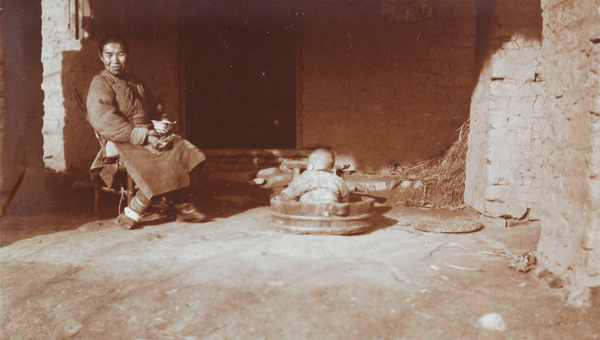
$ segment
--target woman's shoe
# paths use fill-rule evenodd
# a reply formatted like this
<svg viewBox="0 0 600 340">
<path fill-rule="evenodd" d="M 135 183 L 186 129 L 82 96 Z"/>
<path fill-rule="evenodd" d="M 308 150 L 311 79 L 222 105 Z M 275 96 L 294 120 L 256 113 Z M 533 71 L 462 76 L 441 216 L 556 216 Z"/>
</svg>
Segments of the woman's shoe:
<svg viewBox="0 0 600 340">
<path fill-rule="evenodd" d="M 182 222 L 196 223 L 204 221 L 207 217 L 206 215 L 197 210 L 197 209 L 193 204 L 189 203 L 182 204 L 175 204 L 174 207 L 177 212 L 177 221 Z"/>
<path fill-rule="evenodd" d="M 133 219 L 127 216 L 123 213 L 120 213 L 117 219 L 117 223 L 120 227 L 124 229 L 129 230 L 136 226 L 138 223 Z"/>
</svg>

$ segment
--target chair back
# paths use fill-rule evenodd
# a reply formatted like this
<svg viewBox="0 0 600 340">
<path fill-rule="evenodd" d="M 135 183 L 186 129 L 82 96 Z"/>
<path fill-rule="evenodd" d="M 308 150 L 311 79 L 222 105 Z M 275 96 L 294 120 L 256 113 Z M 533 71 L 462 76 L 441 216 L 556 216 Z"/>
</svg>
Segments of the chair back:
<svg viewBox="0 0 600 340">
<path fill-rule="evenodd" d="M 85 115 L 87 115 L 87 111 L 80 94 L 79 93 L 77 89 L 72 89 L 72 93 L 80 108 Z M 92 129 L 99 143 L 101 148 L 106 151 L 106 143 L 98 133 L 92 126 Z M 116 157 L 115 155 L 105 155 L 107 156 L 105 160 L 106 163 L 113 163 L 117 161 L 119 157 L 117 153 Z"/>
</svg>

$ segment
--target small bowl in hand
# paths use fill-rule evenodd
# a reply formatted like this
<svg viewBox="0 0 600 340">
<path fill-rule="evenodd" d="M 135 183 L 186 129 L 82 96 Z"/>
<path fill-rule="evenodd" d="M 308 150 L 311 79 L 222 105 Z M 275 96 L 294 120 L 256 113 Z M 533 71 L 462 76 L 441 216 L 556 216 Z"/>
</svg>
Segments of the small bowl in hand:
<svg viewBox="0 0 600 340">
<path fill-rule="evenodd" d="M 152 123 L 155 131 L 160 135 L 165 136 L 163 135 L 168 135 L 176 124 L 178 122 L 173 122 L 166 120 L 159 120 L 161 121 L 155 120 L 151 120 Z"/>
</svg>

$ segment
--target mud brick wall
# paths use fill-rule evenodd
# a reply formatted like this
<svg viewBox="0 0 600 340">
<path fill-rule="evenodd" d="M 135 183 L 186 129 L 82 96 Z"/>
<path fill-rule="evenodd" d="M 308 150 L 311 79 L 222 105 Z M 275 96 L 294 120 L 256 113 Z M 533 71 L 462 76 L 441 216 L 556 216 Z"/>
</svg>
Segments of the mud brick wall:
<svg viewBox="0 0 600 340">
<path fill-rule="evenodd" d="M 85 120 L 83 113 L 77 109 L 76 103 L 67 88 L 62 85 L 68 81 L 63 75 L 63 67 L 72 70 L 79 69 L 78 73 L 69 78 L 77 80 L 78 84 L 69 89 L 77 89 L 82 93 L 84 85 L 82 81 L 86 78 L 91 80 L 90 75 L 86 75 L 84 70 L 91 73 L 91 69 L 97 69 L 93 63 L 92 55 L 87 63 L 71 64 L 63 66 L 63 56 L 71 51 L 78 51 L 82 49 L 82 42 L 74 37 L 69 30 L 70 24 L 70 11 L 69 2 L 42 1 L 42 35 L 43 39 L 42 52 L 42 59 L 44 70 L 42 87 L 45 93 L 44 102 L 44 123 L 42 132 L 44 136 L 44 160 L 47 168 L 57 171 L 65 171 L 70 165 L 67 160 L 66 150 L 70 148 L 76 150 L 73 158 L 79 156 L 82 162 L 90 163 L 94 157 L 82 152 L 84 150 L 97 150 L 98 148 L 91 129 L 84 124 Z M 75 141 L 64 140 L 68 129 L 80 132 L 79 140 Z"/>
<path fill-rule="evenodd" d="M 152 29 L 146 30 L 140 36 L 133 28 L 137 27 L 135 22 L 127 22 L 129 17 L 119 17 L 121 11 L 105 7 L 112 2 L 92 1 L 80 1 L 81 7 L 76 12 L 73 7 L 74 2 L 42 0 L 42 33 L 43 37 L 42 58 L 44 69 L 42 86 L 45 94 L 44 101 L 44 161 L 47 168 L 58 172 L 69 171 L 86 172 L 100 147 L 73 95 L 73 90 L 77 90 L 85 100 L 91 79 L 104 68 L 97 54 L 97 44 L 106 33 L 119 33 L 129 38 L 130 52 L 128 59 L 128 68 L 145 82 L 154 95 L 163 99 L 168 115 L 174 120 L 181 121 L 180 117 L 179 74 L 177 54 L 177 16 L 176 9 L 165 2 L 156 2 L 153 15 L 141 22 L 152 23 Z M 134 11 L 127 11 L 125 15 L 136 15 Z M 73 15 L 79 15 L 79 19 L 75 20 Z"/>
<path fill-rule="evenodd" d="M 43 201 L 44 180 L 43 175 L 41 123 L 43 114 L 42 103 L 43 94 L 40 87 L 42 71 L 40 59 L 41 36 L 40 31 L 40 19 L 41 5 L 33 1 L 8 1 L 3 3 L 0 13 L 0 208 L 36 205 Z M 7 205 L 9 197 L 11 204 Z"/>
<path fill-rule="evenodd" d="M 302 144 L 304 148 L 329 147 L 344 161 L 355 164 L 358 171 L 377 172 L 388 170 L 395 165 L 410 165 L 440 153 L 454 141 L 457 135 L 456 130 L 469 118 L 469 101 L 472 90 L 473 51 L 475 39 L 475 1 L 306 1 L 302 3 L 303 44 L 302 49 L 303 67 L 302 124 Z"/>
<path fill-rule="evenodd" d="M 600 86 L 600 8 L 596 1 L 584 1 L 570 2 L 550 0 L 542 2 L 544 22 L 544 40 L 542 62 L 543 75 L 546 93 L 545 104 L 544 144 L 547 150 L 543 181 L 544 192 L 541 198 L 544 205 L 541 218 L 542 228 L 538 250 L 556 264 L 564 269 L 570 267 L 575 269 L 577 283 L 583 285 L 600 285 Z"/>
<path fill-rule="evenodd" d="M 2 48 L 0 48 L 0 153 L 2 161 L 0 164 L 0 192 L 8 194 L 11 189 L 11 185 L 14 180 L 10 174 L 12 170 L 7 166 L 9 157 L 7 151 L 8 147 L 6 142 L 8 131 L 7 116 L 5 106 L 6 106 L 5 83 L 5 61 Z M 5 34 L 0 34 L 0 47 L 4 47 L 3 39 Z M 7 29 L 3 27 L 3 20 L 0 18 L 0 32 Z"/>
<path fill-rule="evenodd" d="M 543 107 L 543 74 L 540 63 L 542 19 L 539 1 L 525 1 L 516 6 L 509 0 L 497 0 L 487 23 L 483 22 L 478 27 L 478 47 L 488 51 L 484 54 L 476 88 L 471 103 L 471 127 L 468 146 L 465 202 L 487 216 L 520 218 L 528 214 L 530 218 L 537 219 L 540 215 L 541 173 L 544 151 L 542 144 L 542 124 L 545 114 Z"/>
</svg>

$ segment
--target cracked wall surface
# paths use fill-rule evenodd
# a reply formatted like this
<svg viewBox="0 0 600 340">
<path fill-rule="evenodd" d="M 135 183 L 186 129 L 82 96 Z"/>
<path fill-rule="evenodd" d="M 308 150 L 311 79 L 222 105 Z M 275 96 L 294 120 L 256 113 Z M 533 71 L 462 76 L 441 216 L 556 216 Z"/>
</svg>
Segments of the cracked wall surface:
<svg viewBox="0 0 600 340">
<path fill-rule="evenodd" d="M 303 148 L 331 147 L 341 158 L 352 160 L 358 170 L 372 172 L 386 171 L 395 165 L 409 166 L 443 152 L 457 138 L 457 130 L 468 118 L 470 97 L 472 89 L 473 51 L 475 40 L 475 1 L 434 1 L 431 8 L 405 8 L 416 1 L 341 1 L 303 2 L 303 63 L 302 132 Z"/>
<path fill-rule="evenodd" d="M 477 41 L 487 50 L 471 103 L 471 127 L 468 144 L 465 202 L 486 216 L 539 219 L 541 186 L 540 174 L 544 152 L 541 135 L 542 122 L 545 114 L 543 108 L 543 76 L 540 65 L 542 19 L 539 1 L 535 0 L 523 2 L 517 7 L 510 1 L 498 0 L 487 22 L 477 25 L 481 39 Z"/>
<path fill-rule="evenodd" d="M 543 177 L 543 193 L 540 197 L 543 203 L 541 219 L 542 228 L 538 250 L 561 270 L 572 269 L 577 284 L 595 286 L 600 285 L 600 86 L 600 5 L 595 1 L 583 1 L 571 2 L 547 0 L 542 2 L 544 21 L 544 41 L 541 59 L 545 93 L 545 113 L 546 121 L 543 127 L 543 143 L 547 150 L 544 160 Z"/>
</svg>

